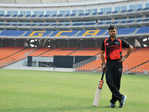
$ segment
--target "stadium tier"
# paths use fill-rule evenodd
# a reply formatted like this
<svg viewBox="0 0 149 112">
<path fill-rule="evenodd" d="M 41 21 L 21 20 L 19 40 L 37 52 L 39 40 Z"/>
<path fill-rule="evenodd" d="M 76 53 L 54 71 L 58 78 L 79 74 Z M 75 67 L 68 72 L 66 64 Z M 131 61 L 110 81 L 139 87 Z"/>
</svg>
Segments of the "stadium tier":
<svg viewBox="0 0 149 112">
<path fill-rule="evenodd" d="M 148 1 L 147 3 L 141 3 L 141 2 L 136 4 L 134 3 L 123 5 L 116 5 L 113 7 L 108 7 L 110 6 L 103 8 L 105 7 L 97 8 L 92 8 L 82 9 L 84 8 L 80 9 L 75 9 L 69 10 L 67 9 L 63 10 L 65 9 L 57 10 L 46 10 L 48 9 L 40 10 L 14 10 L 16 9 L 12 10 L 8 10 L 10 9 L 6 10 L 0 9 L 0 16 L 3 17 L 59 17 L 76 16 L 88 16 L 101 15 L 101 16 L 105 14 L 109 14 L 126 13 L 130 13 L 138 11 L 145 11 L 149 9 L 149 5 Z"/>
<path fill-rule="evenodd" d="M 0 67 L 8 66 L 10 64 L 14 63 L 23 59 L 26 58 L 27 54 L 30 52 L 34 51 L 34 49 L 30 48 L 24 49 L 26 48 L 18 47 L 20 48 L 16 47 L 3 47 L 5 48 L 0 48 L 1 57 L 0 58 Z"/>
<path fill-rule="evenodd" d="M 136 49 L 129 57 L 124 63 L 124 71 L 132 72 L 136 71 L 135 72 L 143 71 L 144 70 L 143 69 L 138 69 L 145 66 L 144 65 L 144 64 L 148 65 L 145 63 L 149 62 L 149 58 L 148 54 L 149 54 L 148 52 L 149 48 L 139 48 L 141 49 Z M 147 66 L 146 69 L 144 69 L 145 70 L 147 70 Z M 137 58 L 137 62 L 136 60 Z"/>
<path fill-rule="evenodd" d="M 86 20 L 82 21 L 84 20 L 76 21 L 72 21 L 72 22 L 68 20 L 68 21 L 63 22 L 63 21 L 54 22 L 50 22 L 49 20 L 49 22 L 45 21 L 44 22 L 38 21 L 26 22 L 28 21 L 21 21 L 23 22 L 17 21 L 18 22 L 14 21 L 1 21 L 0 23 L 0 27 L 6 27 L 10 28 L 8 26 L 12 27 L 15 26 L 13 27 L 25 26 L 23 27 L 28 26 L 36 27 L 39 26 L 37 27 L 41 26 L 39 27 L 43 26 L 48 27 L 46 26 L 51 27 L 49 26 L 54 27 L 54 26 L 56 27 L 61 26 L 68 27 L 83 26 L 93 26 L 91 27 L 95 26 L 94 27 L 101 25 L 118 24 L 116 25 L 130 24 L 134 24 L 145 23 L 149 22 L 149 18 L 147 17 L 138 17 L 140 18 L 135 18 L 121 19 L 105 20 L 107 19 L 103 20 L 99 20 L 95 21 L 96 20 L 92 21 L 94 20 L 90 21 L 92 20 L 88 21 L 87 20 L 85 21 Z"/>
<path fill-rule="evenodd" d="M 21 35 L 23 37 L 33 37 L 37 38 L 44 37 L 42 38 L 46 37 L 50 38 L 55 37 L 68 37 L 66 38 L 73 37 L 79 38 L 82 37 L 91 37 L 95 38 L 93 37 L 103 36 L 107 36 L 108 34 L 107 29 L 99 29 L 85 30 L 81 30 L 77 29 L 79 30 L 54 30 L 56 31 L 52 30 L 41 30 L 43 31 L 35 30 L 31 31 L 29 30 L 1 30 L 0 32 L 0 36 L 4 37 L 5 36 L 13 36 L 20 37 L 21 39 Z M 136 27 L 120 28 L 118 30 L 118 34 L 119 36 L 122 35 L 136 34 L 140 34 L 149 33 L 149 26 L 143 26 L 141 27 Z"/>
<path fill-rule="evenodd" d="M 35 56 L 37 61 L 39 56 L 42 60 L 42 57 L 47 57 L 47 59 L 49 59 L 55 56 L 98 56 L 100 55 L 101 51 L 100 49 L 86 49 L 82 50 L 74 49 L 53 49 L 45 48 L 35 49 L 31 48 L 15 47 L 3 47 L 5 48 L 0 48 L 0 53 L 2 54 L 0 58 L 0 63 L 1 61 L 0 67 L 4 67 L 26 58 L 26 56 L 33 56 L 31 57 L 35 58 Z M 148 61 L 149 63 L 148 52 L 149 48 L 140 48 L 135 50 L 123 64 L 124 68 L 123 71 L 126 72 L 142 72 L 147 71 L 149 70 Z M 82 63 L 77 63 L 76 70 L 77 71 L 100 71 L 101 69 L 100 64 L 101 66 L 101 59 L 98 57 L 98 58 L 91 61 L 89 61 L 86 63 L 80 64 Z M 124 55 L 125 53 L 127 51 L 124 51 Z M 137 62 L 136 60 L 137 57 Z"/>
</svg>

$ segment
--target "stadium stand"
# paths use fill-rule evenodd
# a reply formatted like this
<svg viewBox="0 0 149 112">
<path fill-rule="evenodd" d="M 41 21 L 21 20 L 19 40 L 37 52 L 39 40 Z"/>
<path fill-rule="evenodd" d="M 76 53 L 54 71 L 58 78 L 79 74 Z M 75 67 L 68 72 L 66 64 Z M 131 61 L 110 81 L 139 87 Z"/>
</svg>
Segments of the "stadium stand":
<svg viewBox="0 0 149 112">
<path fill-rule="evenodd" d="M 112 0 L 112 5 L 108 2 L 93 1 L 91 2 L 87 1 L 82 4 L 79 0 L 73 4 L 70 0 L 60 4 L 57 4 L 57 1 L 54 2 L 54 6 L 49 0 L 47 3 L 43 4 L 38 1 L 40 4 L 35 5 L 34 4 L 28 4 L 24 1 L 20 5 L 21 1 L 17 4 L 0 4 L 0 52 L 2 55 L 3 51 L 8 52 L 1 56 L 1 59 L 5 58 L 5 60 L 1 60 L 1 67 L 20 60 L 24 59 L 28 56 L 36 57 L 40 56 L 41 57 L 67 56 L 91 56 L 95 57 L 100 56 L 100 48 L 102 41 L 105 37 L 108 37 L 108 33 L 107 29 L 110 24 L 115 24 L 118 28 L 118 37 L 122 38 L 130 43 L 135 47 L 137 40 L 139 47 L 149 47 L 148 40 L 149 42 L 149 19 L 148 15 L 149 11 L 149 3 L 147 0 L 139 1 L 122 1 L 124 0 L 113 2 Z M 143 63 L 149 60 L 147 55 L 148 54 L 146 49 L 140 48 L 135 51 L 128 59 L 124 64 L 124 72 L 136 72 L 137 70 L 141 72 L 145 70 L 149 71 L 147 67 L 148 63 Z M 87 63 L 79 64 L 78 62 L 79 67 L 76 67 L 76 71 L 97 71 L 101 61 L 98 57 L 96 60 L 84 61 Z M 135 62 L 134 59 L 138 59 L 138 62 Z M 28 55 L 24 55 L 25 52 Z M 10 48 L 7 46 L 11 46 Z M 8 49 L 12 49 L 11 51 Z"/>
<path fill-rule="evenodd" d="M 140 34 L 149 33 L 149 26 L 143 26 L 135 33 Z"/>
<path fill-rule="evenodd" d="M 14 36 L 19 37 L 24 36 L 29 37 L 27 36 L 32 37 L 42 37 L 46 36 L 55 37 L 68 37 L 75 36 L 82 37 L 86 36 L 86 37 L 103 36 L 108 35 L 108 33 L 106 29 L 104 29 L 100 28 L 102 29 L 98 29 L 84 30 L 54 30 L 56 31 L 52 30 L 42 30 L 44 31 L 34 30 L 33 31 L 25 30 L 27 31 L 23 30 L 3 30 L 0 32 L 0 36 Z M 119 28 L 118 30 L 118 34 L 119 36 L 123 35 L 136 34 L 149 33 L 148 26 L 144 26 L 140 27 L 133 27 Z M 137 33 L 136 31 L 137 29 Z"/>
<path fill-rule="evenodd" d="M 86 71 L 84 72 L 89 71 L 101 71 L 101 66 L 100 68 L 101 62 L 101 60 L 99 59 L 92 61 L 84 65 L 80 66 L 76 68 L 76 71 Z"/>
<path fill-rule="evenodd" d="M 4 58 L 0 60 L 0 67 L 3 67 L 16 62 L 21 60 L 25 58 L 29 55 L 29 53 L 33 51 L 33 48 L 26 48 L 28 49 L 24 49 L 15 53 L 10 54 L 12 55 L 7 56 Z M 2 53 L 4 53 L 4 51 L 0 51 Z M 9 48 L 9 50 L 10 50 L 10 49 Z"/>
<path fill-rule="evenodd" d="M 41 48 L 36 50 L 30 54 L 28 55 L 31 56 L 40 56 L 45 53 L 49 51 L 51 49 L 47 48 Z"/>
<path fill-rule="evenodd" d="M 52 56 L 61 55 L 62 56 L 66 56 L 72 53 L 73 51 L 74 50 L 70 50 L 60 49 L 52 49 L 47 52 L 39 56 L 48 56 L 46 57 Z"/>
<path fill-rule="evenodd" d="M 133 70 L 131 70 L 131 72 L 135 72 L 148 74 L 149 68 L 149 60 L 148 62 L 142 65 L 140 65 L 140 66 Z"/>
<path fill-rule="evenodd" d="M 101 50 L 99 49 L 89 49 L 83 50 L 85 49 L 81 50 L 77 50 L 73 53 L 70 55 L 75 56 L 95 56 L 100 54 Z"/>
<path fill-rule="evenodd" d="M 149 59 L 148 52 L 149 48 L 139 48 L 135 50 L 124 63 L 123 66 L 124 64 L 124 71 L 127 72 L 135 72 L 133 71 L 137 72 L 142 71 L 144 70 L 140 70 L 141 69 L 141 65 L 142 66 L 144 66 L 145 63 L 143 62 L 147 62 Z M 140 68 L 138 69 L 135 68 Z"/>
<path fill-rule="evenodd" d="M 0 60 L 4 60 L 3 59 L 11 56 L 17 53 L 18 52 L 22 51 L 24 48 L 22 47 L 0 47 L 0 51 L 1 55 L 0 56 Z"/>
</svg>

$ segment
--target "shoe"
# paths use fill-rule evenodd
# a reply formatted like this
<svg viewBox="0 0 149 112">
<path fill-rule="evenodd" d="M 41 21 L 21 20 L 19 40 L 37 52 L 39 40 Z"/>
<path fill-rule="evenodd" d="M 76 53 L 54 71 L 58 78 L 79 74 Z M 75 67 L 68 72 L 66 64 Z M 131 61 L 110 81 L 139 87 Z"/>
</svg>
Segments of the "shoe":
<svg viewBox="0 0 149 112">
<path fill-rule="evenodd" d="M 119 108 L 122 108 L 125 104 L 127 96 L 122 96 L 122 99 L 121 99 Z"/>
<path fill-rule="evenodd" d="M 115 103 L 110 103 L 110 107 L 113 108 L 115 108 Z"/>
</svg>

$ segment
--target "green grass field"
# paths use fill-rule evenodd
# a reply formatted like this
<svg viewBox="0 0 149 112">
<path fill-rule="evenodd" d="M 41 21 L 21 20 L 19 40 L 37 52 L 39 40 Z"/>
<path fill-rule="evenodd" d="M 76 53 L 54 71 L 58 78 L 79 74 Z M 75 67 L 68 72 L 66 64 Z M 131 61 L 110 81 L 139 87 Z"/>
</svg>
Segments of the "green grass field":
<svg viewBox="0 0 149 112">
<path fill-rule="evenodd" d="M 99 107 L 92 107 L 93 98 L 95 93 L 97 82 L 101 75 L 94 73 L 71 73 L 59 72 L 37 71 L 11 70 L 2 70 L 1 68 L 0 73 L 0 112 L 148 112 L 149 108 L 149 88 L 148 90 L 149 82 L 149 75 L 123 75 L 122 79 L 122 83 L 121 92 L 127 95 L 127 101 L 125 107 L 121 109 L 117 107 L 113 109 L 109 108 L 109 102 L 111 94 L 105 82 L 102 91 L 100 105 Z"/>
</svg>

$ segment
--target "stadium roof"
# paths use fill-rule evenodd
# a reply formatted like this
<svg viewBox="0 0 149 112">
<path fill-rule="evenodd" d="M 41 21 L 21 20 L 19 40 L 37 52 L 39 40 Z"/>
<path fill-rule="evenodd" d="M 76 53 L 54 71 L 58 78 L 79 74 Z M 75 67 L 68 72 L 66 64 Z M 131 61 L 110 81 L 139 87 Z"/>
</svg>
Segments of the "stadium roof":
<svg viewBox="0 0 149 112">
<path fill-rule="evenodd" d="M 81 3 L 79 2 L 84 3 L 86 2 L 91 3 L 101 3 L 116 2 L 127 1 L 129 0 L 32 0 L 28 1 L 24 0 L 0 0 L 0 4 L 44 4 L 59 3 Z"/>
</svg>

